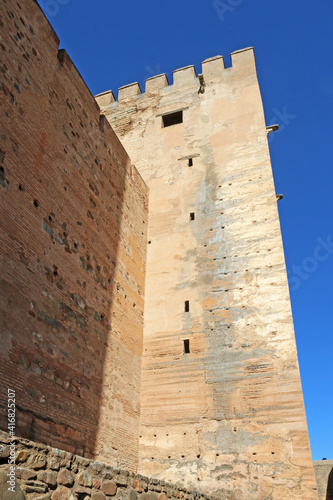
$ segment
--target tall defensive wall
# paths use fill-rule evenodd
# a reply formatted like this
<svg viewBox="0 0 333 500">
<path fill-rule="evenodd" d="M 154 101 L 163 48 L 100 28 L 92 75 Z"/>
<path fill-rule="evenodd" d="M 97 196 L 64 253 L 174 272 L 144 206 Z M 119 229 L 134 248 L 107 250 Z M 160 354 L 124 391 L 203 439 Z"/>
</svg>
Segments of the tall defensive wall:
<svg viewBox="0 0 333 500">
<path fill-rule="evenodd" d="M 232 67 L 224 68 L 223 58 L 219 56 L 204 61 L 199 76 L 192 65 L 175 71 L 172 86 L 163 74 L 147 79 L 144 94 L 137 83 L 120 88 L 117 102 L 112 92 L 105 92 L 95 98 L 150 189 L 141 406 L 139 472 L 145 474 L 202 488 L 221 498 L 233 500 L 283 499 L 302 500 L 315 498 L 315 486 L 299 370 L 275 190 L 268 147 L 266 127 L 252 47 L 231 54 Z"/>
<path fill-rule="evenodd" d="M 0 427 L 8 432 L 7 411 L 8 389 L 15 391 L 16 407 L 15 434 L 77 454 L 103 460 L 116 467 L 136 472 L 138 465 L 138 453 L 144 292 L 148 190 L 107 121 L 101 116 L 95 100 L 65 51 L 58 51 L 59 41 L 35 0 L 2 0 L 0 4 L 1 48 L 0 104 L 1 114 L 0 157 L 0 245 L 1 249 L 0 272 Z"/>
</svg>

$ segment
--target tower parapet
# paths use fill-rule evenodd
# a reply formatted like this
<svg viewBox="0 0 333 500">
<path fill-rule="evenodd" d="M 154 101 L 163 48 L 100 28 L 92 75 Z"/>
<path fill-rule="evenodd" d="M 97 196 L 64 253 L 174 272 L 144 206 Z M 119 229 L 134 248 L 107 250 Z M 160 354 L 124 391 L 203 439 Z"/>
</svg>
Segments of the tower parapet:
<svg viewBox="0 0 333 500">
<path fill-rule="evenodd" d="M 198 89 L 202 82 L 202 76 L 205 85 L 207 86 L 222 82 L 224 78 L 228 78 L 231 72 L 232 74 L 244 72 L 247 77 L 251 73 L 256 76 L 256 69 L 253 46 L 245 49 L 234 52 L 231 55 L 232 66 L 229 68 L 225 68 L 223 56 L 217 56 L 207 59 L 202 62 L 202 73 L 198 76 L 193 65 L 187 66 L 173 71 L 173 84 L 170 85 L 166 74 L 157 75 L 145 80 L 145 92 L 142 93 L 139 83 L 137 82 L 123 86 L 118 89 L 118 102 L 125 101 L 130 98 L 136 97 L 140 99 L 144 99 L 146 95 L 149 99 L 151 93 L 155 93 L 166 87 L 172 87 L 172 90 L 183 87 L 193 87 Z M 116 101 L 115 96 L 111 90 L 102 93 L 95 96 L 97 102 L 102 110 Z"/>
</svg>

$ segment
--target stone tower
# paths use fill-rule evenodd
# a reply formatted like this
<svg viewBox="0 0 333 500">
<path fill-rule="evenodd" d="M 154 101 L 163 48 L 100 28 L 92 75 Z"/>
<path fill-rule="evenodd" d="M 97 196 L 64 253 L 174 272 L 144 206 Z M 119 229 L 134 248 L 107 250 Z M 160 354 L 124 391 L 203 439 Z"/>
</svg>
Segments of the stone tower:
<svg viewBox="0 0 333 500">
<path fill-rule="evenodd" d="M 232 53 L 232 67 L 225 69 L 222 57 L 218 56 L 204 61 L 200 76 L 192 65 L 175 71 L 173 84 L 169 85 L 165 74 L 148 79 L 144 94 L 137 83 L 120 88 L 117 102 L 110 91 L 96 97 L 97 101 L 149 188 L 149 208 L 143 366 L 141 389 L 141 417 L 139 473 L 204 489 L 221 498 L 236 500 L 248 499 L 302 500 L 315 498 L 315 486 L 298 363 L 277 205 L 267 140 L 267 132 L 256 72 L 253 48 Z"/>
</svg>

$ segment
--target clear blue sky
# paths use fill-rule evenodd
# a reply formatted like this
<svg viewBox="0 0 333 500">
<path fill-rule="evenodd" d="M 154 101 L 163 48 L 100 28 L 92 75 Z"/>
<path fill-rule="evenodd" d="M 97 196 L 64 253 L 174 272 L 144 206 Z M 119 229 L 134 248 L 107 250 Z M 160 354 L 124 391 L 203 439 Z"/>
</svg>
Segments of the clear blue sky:
<svg viewBox="0 0 333 500">
<path fill-rule="evenodd" d="M 206 58 L 221 54 L 229 66 L 231 52 L 254 45 L 258 73 L 267 123 L 280 123 L 280 131 L 271 135 L 270 151 L 277 193 L 283 193 L 284 199 L 278 202 L 290 288 L 299 358 L 313 459 L 333 459 L 333 290 L 332 286 L 333 266 L 333 171 L 332 167 L 333 147 L 332 121 L 333 117 L 333 0 L 220 0 L 120 0 L 39 0 L 41 5 L 61 40 L 60 48 L 66 48 L 93 94 L 112 89 L 115 93 L 120 86 L 137 81 L 143 86 L 144 78 L 166 72 L 172 83 L 172 70 L 191 64 L 201 73 L 201 62 Z"/>
</svg>

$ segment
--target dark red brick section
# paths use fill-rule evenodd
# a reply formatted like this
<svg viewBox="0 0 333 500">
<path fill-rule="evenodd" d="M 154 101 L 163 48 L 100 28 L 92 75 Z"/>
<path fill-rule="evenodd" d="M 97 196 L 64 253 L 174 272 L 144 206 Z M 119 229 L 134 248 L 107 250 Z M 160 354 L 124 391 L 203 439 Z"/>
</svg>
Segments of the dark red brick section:
<svg viewBox="0 0 333 500">
<path fill-rule="evenodd" d="M 0 158 L 1 249 L 0 290 L 1 337 L 0 368 L 0 421 L 2 429 L 7 430 L 7 387 L 16 390 L 17 430 L 19 435 L 85 456 L 107 458 L 115 465 L 118 460 L 131 471 L 137 466 L 140 371 L 142 344 L 144 280 L 146 249 L 147 188 L 106 120 L 100 114 L 97 104 L 65 51 L 58 51 L 58 39 L 36 2 L 29 0 L 17 2 L 2 0 L 0 7 L 1 43 L 0 103 L 1 115 Z"/>
</svg>

